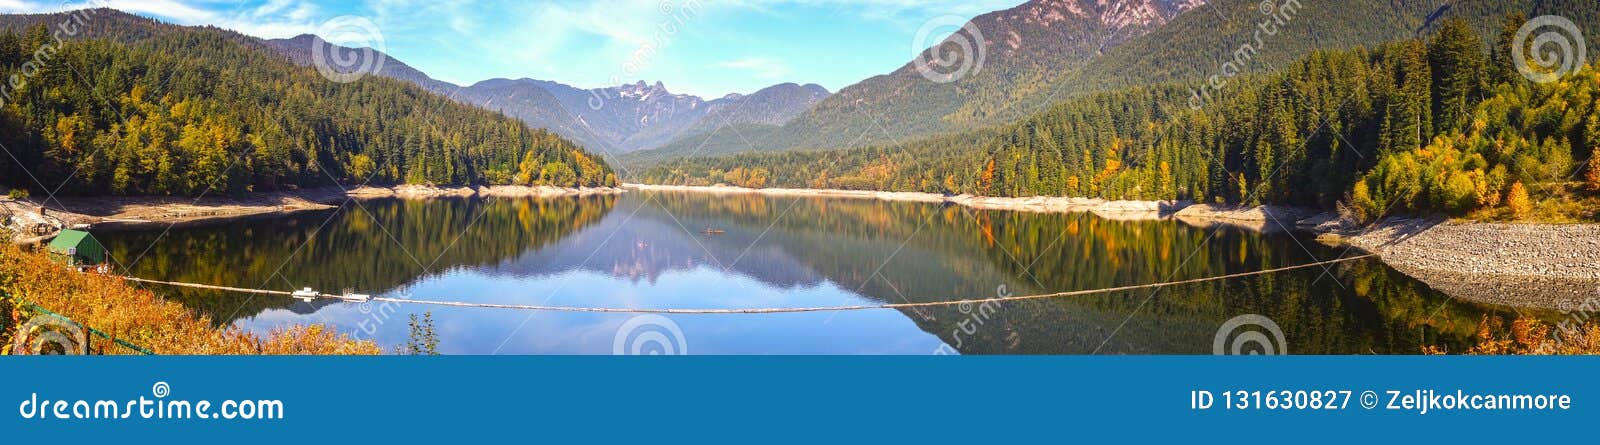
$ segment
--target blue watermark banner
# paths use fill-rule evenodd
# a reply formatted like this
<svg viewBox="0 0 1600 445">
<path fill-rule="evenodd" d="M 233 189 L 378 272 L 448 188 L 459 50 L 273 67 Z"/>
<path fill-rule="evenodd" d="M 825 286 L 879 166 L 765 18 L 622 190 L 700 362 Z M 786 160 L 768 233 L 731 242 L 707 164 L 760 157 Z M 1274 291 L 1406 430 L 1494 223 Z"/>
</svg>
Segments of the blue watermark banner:
<svg viewBox="0 0 1600 445">
<path fill-rule="evenodd" d="M 1588 358 L 1517 357 L 1237 357 L 483 357 L 5 357 L 2 361 L 0 431 L 7 443 L 197 442 L 238 443 L 424 442 L 486 438 L 532 443 L 640 442 L 952 442 L 993 443 L 1088 440 L 1214 442 L 1246 439 L 1325 442 L 1471 439 L 1476 442 L 1498 439 L 1580 438 L 1600 415 L 1600 360 Z"/>
</svg>

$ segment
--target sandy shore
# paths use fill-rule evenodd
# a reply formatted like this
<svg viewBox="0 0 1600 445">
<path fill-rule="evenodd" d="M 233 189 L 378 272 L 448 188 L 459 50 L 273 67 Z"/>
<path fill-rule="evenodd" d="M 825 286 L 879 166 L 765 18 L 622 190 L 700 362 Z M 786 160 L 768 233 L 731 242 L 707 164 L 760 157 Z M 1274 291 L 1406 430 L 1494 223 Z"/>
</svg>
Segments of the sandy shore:
<svg viewBox="0 0 1600 445">
<path fill-rule="evenodd" d="M 610 187 L 588 188 L 568 188 L 541 186 L 479 186 L 439 187 L 420 185 L 400 185 L 398 186 L 364 186 L 350 189 L 348 196 L 360 199 L 389 198 L 417 199 L 464 197 L 501 197 L 508 198 L 565 196 L 623 193 L 623 189 Z"/>
<path fill-rule="evenodd" d="M 938 203 L 951 203 L 977 209 L 1018 211 L 1040 213 L 1092 212 L 1120 220 L 1143 219 L 1165 219 L 1189 204 L 1184 202 L 1166 201 L 1110 201 L 1098 199 L 1059 197 L 1032 197 L 1022 198 L 1000 197 L 981 197 L 969 195 L 947 195 L 913 192 L 892 192 L 822 189 L 803 189 L 769 188 L 756 189 L 727 186 L 689 186 L 625 184 L 625 188 L 644 191 L 657 191 L 723 194 L 757 194 L 773 196 L 806 197 L 816 197 Z"/>
<path fill-rule="evenodd" d="M 1174 218 L 1194 226 L 1205 227 L 1220 224 L 1267 232 L 1287 231 L 1299 227 L 1314 226 L 1328 218 L 1316 211 L 1292 207 L 1271 205 L 1252 207 L 1205 204 L 1187 206 L 1173 214 Z"/>
<path fill-rule="evenodd" d="M 566 188 L 515 186 L 439 187 L 403 185 L 399 186 L 363 186 L 347 190 L 337 187 L 326 187 L 290 192 L 257 193 L 242 197 L 204 197 L 200 199 L 177 197 L 73 197 L 53 199 L 48 202 L 30 201 L 0 201 L 0 214 L 11 214 L 16 223 L 12 227 L 22 231 L 12 242 L 31 243 L 51 238 L 62 228 L 90 226 L 108 226 L 183 225 L 246 218 L 283 215 L 299 212 L 334 208 L 348 199 L 374 199 L 387 198 L 420 199 L 455 197 L 538 197 L 622 193 L 621 188 Z M 41 234 L 33 233 L 31 229 L 41 224 L 50 226 L 51 231 Z M 46 208 L 41 215 L 40 205 Z"/>
</svg>

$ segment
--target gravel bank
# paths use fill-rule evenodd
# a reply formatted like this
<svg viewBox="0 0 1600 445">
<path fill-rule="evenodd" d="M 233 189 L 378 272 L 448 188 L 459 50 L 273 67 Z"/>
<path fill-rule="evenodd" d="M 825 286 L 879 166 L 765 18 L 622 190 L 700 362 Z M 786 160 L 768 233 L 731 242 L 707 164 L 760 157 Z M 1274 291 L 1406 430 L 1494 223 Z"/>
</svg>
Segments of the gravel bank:
<svg viewBox="0 0 1600 445">
<path fill-rule="evenodd" d="M 1398 220 L 1384 223 L 1367 233 L 1345 238 L 1351 245 L 1381 254 L 1387 262 L 1426 270 L 1439 270 L 1459 273 L 1588 280 L 1600 280 L 1600 224 L 1551 225 L 1537 224 L 1460 223 L 1416 220 Z"/>
<path fill-rule="evenodd" d="M 1443 222 L 1435 220 L 1390 220 L 1360 234 L 1347 234 L 1342 241 L 1358 248 L 1380 254 L 1385 263 L 1428 284 L 1436 289 L 1461 298 L 1498 304 L 1564 309 L 1600 296 L 1600 224 L 1553 225 Z"/>
</svg>

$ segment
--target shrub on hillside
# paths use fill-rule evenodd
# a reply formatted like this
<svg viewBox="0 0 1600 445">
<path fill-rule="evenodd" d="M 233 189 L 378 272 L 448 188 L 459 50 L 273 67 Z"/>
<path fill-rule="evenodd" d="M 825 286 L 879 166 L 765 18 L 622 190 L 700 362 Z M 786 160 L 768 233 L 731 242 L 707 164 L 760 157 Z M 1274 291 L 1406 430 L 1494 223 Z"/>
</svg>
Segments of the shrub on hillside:
<svg viewBox="0 0 1600 445">
<path fill-rule="evenodd" d="M 265 337 L 230 327 L 216 328 L 208 317 L 197 314 L 179 303 L 163 300 L 148 290 L 138 289 L 115 277 L 71 271 L 52 261 L 43 253 L 29 252 L 8 243 L 0 243 L 0 294 L 0 308 L 5 314 L 0 340 L 9 346 L 18 325 L 38 315 L 28 305 L 35 305 L 159 354 L 202 355 L 222 354 L 361 355 L 380 354 L 380 349 L 370 341 L 356 341 L 320 325 L 301 326 L 275 330 Z M 127 348 L 107 346 L 95 349 L 110 354 L 135 353 Z M 101 339 L 92 339 L 91 344 L 100 345 Z"/>
</svg>

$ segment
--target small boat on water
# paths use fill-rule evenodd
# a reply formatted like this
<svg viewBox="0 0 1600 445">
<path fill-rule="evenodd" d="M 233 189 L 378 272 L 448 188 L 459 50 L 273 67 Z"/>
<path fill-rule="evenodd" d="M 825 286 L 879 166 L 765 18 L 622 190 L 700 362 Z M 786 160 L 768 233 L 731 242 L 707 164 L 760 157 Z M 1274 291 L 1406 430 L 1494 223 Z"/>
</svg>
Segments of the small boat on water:
<svg viewBox="0 0 1600 445">
<path fill-rule="evenodd" d="M 702 230 L 702 234 L 713 235 L 717 235 L 726 234 L 725 230 L 712 228 L 707 228 Z"/>
</svg>

